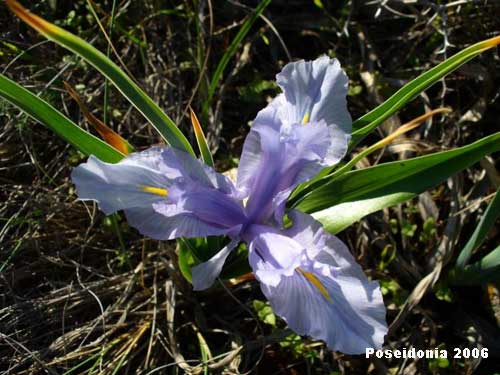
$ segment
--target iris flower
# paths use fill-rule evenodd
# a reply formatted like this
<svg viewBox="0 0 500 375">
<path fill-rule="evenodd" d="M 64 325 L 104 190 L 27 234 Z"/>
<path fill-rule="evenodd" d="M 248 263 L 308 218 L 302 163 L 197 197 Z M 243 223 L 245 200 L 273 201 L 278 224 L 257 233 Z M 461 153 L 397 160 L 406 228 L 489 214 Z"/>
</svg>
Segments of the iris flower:
<svg viewBox="0 0 500 375">
<path fill-rule="evenodd" d="M 351 120 L 346 103 L 348 79 L 337 60 L 323 56 L 313 61 L 301 61 L 287 64 L 277 76 L 277 82 L 283 92 L 258 114 L 245 141 L 239 166 L 236 186 L 226 177 L 184 152 L 170 147 L 158 147 L 132 154 L 116 164 L 105 163 L 92 156 L 87 162 L 74 169 L 72 176 L 80 199 L 96 201 L 106 215 L 123 209 L 129 223 L 143 234 L 157 240 L 218 235 L 226 235 L 232 240 L 207 262 L 192 267 L 192 278 L 194 290 L 202 290 L 211 286 L 220 273 L 227 256 L 242 240 L 248 245 L 250 265 L 274 311 L 297 333 L 325 341 L 329 348 L 350 354 L 364 353 L 367 347 L 381 348 L 387 330 L 383 300 L 378 283 L 369 281 L 345 245 L 336 237 L 328 233 L 310 215 L 294 210 L 287 212 L 291 225 L 285 228 L 283 224 L 286 200 L 295 187 L 316 175 L 321 169 L 337 164 L 346 153 L 351 131 Z"/>
</svg>

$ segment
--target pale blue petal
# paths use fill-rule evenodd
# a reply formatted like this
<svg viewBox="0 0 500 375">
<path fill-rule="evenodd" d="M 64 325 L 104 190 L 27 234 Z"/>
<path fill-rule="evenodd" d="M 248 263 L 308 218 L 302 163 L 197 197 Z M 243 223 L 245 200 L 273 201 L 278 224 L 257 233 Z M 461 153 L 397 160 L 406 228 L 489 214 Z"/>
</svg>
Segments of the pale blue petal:
<svg viewBox="0 0 500 375">
<path fill-rule="evenodd" d="M 302 123 L 307 119 L 312 122 L 324 121 L 330 126 L 335 126 L 343 130 L 347 134 L 351 134 L 351 117 L 348 111 L 346 98 L 348 87 L 348 78 L 337 59 L 331 59 L 326 56 L 322 56 L 313 61 L 300 61 L 287 64 L 276 78 L 278 85 L 282 88 L 288 104 L 280 108 L 280 114 L 284 122 L 291 124 Z"/>
<path fill-rule="evenodd" d="M 170 147 L 163 149 L 162 158 L 162 162 L 159 166 L 161 173 L 172 179 L 176 179 L 178 183 L 189 184 L 191 183 L 197 186 L 203 186 L 209 188 L 213 188 L 223 193 L 239 199 L 239 193 L 230 179 L 224 175 L 216 172 L 213 168 L 207 165 L 183 151 Z"/>
<path fill-rule="evenodd" d="M 194 290 L 203 290 L 209 288 L 213 284 L 215 280 L 219 275 L 223 267 L 225 261 L 229 255 L 232 250 L 238 245 L 239 239 L 233 239 L 229 244 L 222 249 L 206 262 L 197 265 L 192 268 L 192 282 Z"/>
<path fill-rule="evenodd" d="M 346 98 L 348 79 L 337 60 L 323 56 L 313 61 L 303 61 L 287 64 L 281 73 L 277 75 L 277 81 L 283 90 L 265 109 L 259 112 L 245 141 L 238 174 L 238 188 L 249 196 L 247 213 L 251 220 L 258 222 L 265 222 L 271 218 L 273 211 L 278 222 L 280 222 L 288 194 L 299 184 L 315 176 L 321 169 L 338 163 L 347 151 L 351 129 L 351 118 L 347 108 Z"/>
<path fill-rule="evenodd" d="M 365 277 L 361 278 L 343 274 L 342 270 L 337 270 L 332 267 L 325 269 L 325 265 L 316 262 L 311 266 L 304 265 L 301 269 L 314 275 L 321 283 L 328 293 L 328 300 L 313 283 L 298 271 L 290 276 L 283 276 L 277 286 L 261 283 L 262 291 L 269 301 L 275 313 L 282 316 L 292 330 L 301 335 L 306 335 L 325 341 L 330 349 L 340 351 L 347 354 L 360 354 L 365 353 L 366 348 L 381 348 L 387 329 L 385 321 L 385 309 L 379 287 L 377 282 L 371 282 Z"/>
<path fill-rule="evenodd" d="M 270 112 L 276 113 L 276 108 L 273 106 L 263 111 L 267 115 L 258 117 L 254 123 L 245 143 L 239 169 L 238 180 L 238 187 L 247 192 L 249 199 L 247 205 L 247 216 L 254 222 L 265 222 L 271 218 L 274 211 L 277 221 L 281 219 L 285 203 L 291 191 L 300 183 L 306 181 L 314 176 L 323 168 L 339 161 L 347 149 L 347 139 L 344 133 L 336 131 L 324 122 L 311 122 L 306 125 L 297 124 L 291 125 L 280 124 L 276 126 L 271 126 L 262 119 L 275 119 Z M 330 154 L 330 150 L 335 150 L 336 154 Z"/>
<path fill-rule="evenodd" d="M 243 237 L 249 245 L 249 262 L 258 280 L 267 284 L 275 286 L 280 282 L 282 276 L 287 275 L 291 275 L 295 272 L 295 268 L 301 263 L 301 257 L 305 254 L 306 250 L 303 246 L 289 237 L 282 234 L 275 227 L 260 225 L 252 225 L 243 233 Z"/>
<path fill-rule="evenodd" d="M 156 151 L 146 152 L 144 160 L 136 155 L 130 158 L 126 158 L 117 164 L 105 163 L 93 156 L 89 157 L 88 162 L 76 167 L 72 172 L 71 177 L 76 186 L 79 199 L 96 201 L 103 212 L 108 215 L 119 210 L 153 204 L 163 199 L 161 196 L 145 192 L 141 187 L 146 186 L 161 188 L 166 188 L 170 182 L 168 178 L 159 171 L 158 163 L 161 153 Z"/>
<path fill-rule="evenodd" d="M 337 237 L 325 231 L 321 223 L 316 220 L 310 215 L 297 210 L 289 210 L 288 215 L 293 224 L 285 232 L 286 235 L 293 238 L 307 249 L 307 256 L 312 259 L 332 265 L 341 268 L 359 276 L 365 275 L 362 269 L 358 264 L 345 244 Z M 335 249 L 335 253 L 331 253 L 333 256 L 328 256 L 330 249 Z"/>
<path fill-rule="evenodd" d="M 130 224 L 144 234 L 155 239 L 170 239 L 182 236 L 187 237 L 217 235 L 224 234 L 247 220 L 238 192 L 229 179 L 221 175 L 188 154 L 171 148 L 154 148 L 149 150 L 132 154 L 116 164 L 105 163 L 92 156 L 88 161 L 73 170 L 72 176 L 80 199 L 97 201 L 101 209 L 107 214 L 123 209 Z M 162 194 L 156 194 L 154 189 L 161 189 Z"/>
<path fill-rule="evenodd" d="M 293 251 L 291 256 L 295 273 L 277 272 L 281 275 L 270 280 L 258 277 L 262 269 L 267 272 L 273 265 L 274 259 L 269 262 L 251 262 L 254 272 L 261 283 L 261 288 L 276 313 L 285 319 L 292 330 L 302 335 L 308 335 L 314 338 L 324 340 L 331 349 L 350 354 L 364 353 L 367 347 L 381 348 L 387 329 L 383 300 L 378 283 L 374 281 L 369 281 L 345 245 L 337 238 L 324 231 L 319 223 L 308 215 L 297 211 L 289 213 L 294 225 L 281 233 L 297 244 L 297 248 L 305 248 L 298 265 Z M 269 253 L 274 254 L 281 252 L 286 254 L 285 241 L 266 242 Z M 327 295 L 311 282 L 302 272 L 308 272 L 319 281 Z"/>
<path fill-rule="evenodd" d="M 276 98 L 268 106 L 259 112 L 253 123 L 250 131 L 245 140 L 238 168 L 237 181 L 237 187 L 248 195 L 258 179 L 260 173 L 263 165 L 263 157 L 264 153 L 268 154 L 274 149 L 279 146 L 279 133 L 281 125 L 281 120 L 277 117 Z"/>
<path fill-rule="evenodd" d="M 138 207 L 125 210 L 128 223 L 142 234 L 153 239 L 160 240 L 169 240 L 181 237 L 191 238 L 196 237 L 223 235 L 229 233 L 231 228 L 224 227 L 205 222 L 201 220 L 193 214 L 189 213 L 184 213 L 171 216 L 166 216 L 159 213 L 151 206 L 146 207 Z"/>
</svg>

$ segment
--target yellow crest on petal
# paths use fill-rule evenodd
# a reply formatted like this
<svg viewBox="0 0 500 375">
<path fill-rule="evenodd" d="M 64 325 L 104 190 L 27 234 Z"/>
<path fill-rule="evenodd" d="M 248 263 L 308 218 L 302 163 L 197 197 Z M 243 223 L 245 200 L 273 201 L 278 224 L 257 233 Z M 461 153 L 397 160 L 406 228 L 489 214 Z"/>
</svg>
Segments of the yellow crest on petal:
<svg viewBox="0 0 500 375">
<path fill-rule="evenodd" d="M 327 301 L 332 302 L 332 300 L 328 292 L 324 286 L 321 282 L 313 273 L 307 272 L 299 268 L 295 269 L 306 278 L 323 296 Z"/>
<path fill-rule="evenodd" d="M 310 113 L 308 112 L 307 111 L 303 117 L 302 121 L 302 125 L 303 123 L 304 125 L 308 123 L 310 118 Z"/>
<path fill-rule="evenodd" d="M 145 192 L 165 197 L 168 195 L 168 190 L 163 188 L 154 187 L 148 186 L 140 186 L 140 189 Z"/>
</svg>

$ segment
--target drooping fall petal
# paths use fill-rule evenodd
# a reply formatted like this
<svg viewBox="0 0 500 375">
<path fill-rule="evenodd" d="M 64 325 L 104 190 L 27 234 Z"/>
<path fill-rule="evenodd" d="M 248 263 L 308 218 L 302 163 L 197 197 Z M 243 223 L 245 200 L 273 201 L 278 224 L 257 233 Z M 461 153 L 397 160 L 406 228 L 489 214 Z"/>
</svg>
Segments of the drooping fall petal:
<svg viewBox="0 0 500 375">
<path fill-rule="evenodd" d="M 269 301 L 275 313 L 282 317 L 296 333 L 325 341 L 330 349 L 349 354 L 363 354 L 367 347 L 378 348 L 382 346 L 387 329 L 385 318 L 386 313 L 378 282 L 369 281 L 356 261 L 342 242 L 322 229 L 321 225 L 307 214 L 292 212 L 293 227 L 282 232 L 282 237 L 251 246 L 250 263 L 265 295 Z M 283 267 L 283 262 L 278 259 L 290 249 L 292 262 L 287 267 Z M 297 248 L 305 249 L 298 260 L 297 255 Z"/>
<path fill-rule="evenodd" d="M 219 174 L 184 152 L 169 147 L 167 148 L 155 148 L 132 154 L 116 164 L 105 163 L 91 156 L 87 162 L 74 169 L 72 176 L 80 199 L 97 201 L 98 205 L 107 215 L 120 210 L 125 210 L 129 223 L 142 233 L 156 239 L 170 239 L 183 236 L 189 237 L 225 234 L 245 220 L 243 209 L 232 183 L 225 177 Z"/>
</svg>

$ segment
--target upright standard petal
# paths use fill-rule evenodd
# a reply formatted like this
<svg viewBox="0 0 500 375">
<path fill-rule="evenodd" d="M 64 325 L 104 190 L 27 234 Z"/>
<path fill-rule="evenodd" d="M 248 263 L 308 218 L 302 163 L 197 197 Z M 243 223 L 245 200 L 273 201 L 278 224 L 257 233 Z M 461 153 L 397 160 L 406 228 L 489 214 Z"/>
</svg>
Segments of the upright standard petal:
<svg viewBox="0 0 500 375">
<path fill-rule="evenodd" d="M 274 260 L 251 263 L 262 290 L 276 313 L 284 318 L 292 330 L 302 335 L 308 335 L 314 338 L 324 340 L 331 349 L 350 354 L 364 353 L 367 347 L 381 348 L 387 329 L 385 318 L 385 309 L 381 293 L 377 282 L 368 280 L 362 270 L 343 243 L 335 237 L 325 232 L 317 222 L 308 215 L 292 211 L 293 226 L 282 234 L 290 239 L 285 242 L 280 241 L 268 242 L 273 248 L 272 253 L 286 252 L 290 240 L 298 243 L 293 248 L 305 248 L 297 265 L 295 254 L 296 250 L 290 251 L 295 267 L 293 273 L 285 273 L 273 264 Z M 273 267 L 279 276 L 279 280 L 261 277 L 262 270 L 271 275 Z"/>
<path fill-rule="evenodd" d="M 283 91 L 285 99 L 280 107 L 280 115 L 284 122 L 291 124 L 312 122 L 324 120 L 329 126 L 337 126 L 347 134 L 351 134 L 351 117 L 347 109 L 346 97 L 348 88 L 348 77 L 342 69 L 338 60 L 322 56 L 313 61 L 300 61 L 287 64 L 276 77 L 276 81 Z"/>
<path fill-rule="evenodd" d="M 351 119 L 347 109 L 346 99 L 348 79 L 337 60 L 323 56 L 312 62 L 301 61 L 286 65 L 282 72 L 277 75 L 277 81 L 283 90 L 264 110 L 260 111 L 255 120 L 245 142 L 238 172 L 238 187 L 249 196 L 247 213 L 255 222 L 266 222 L 273 215 L 279 223 L 283 214 L 285 202 L 291 192 L 298 184 L 311 178 L 323 168 L 336 164 L 346 154 L 351 130 Z"/>
<path fill-rule="evenodd" d="M 142 233 L 155 239 L 170 239 L 182 236 L 191 237 L 225 234 L 244 222 L 246 218 L 236 190 L 229 180 L 184 152 L 171 148 L 154 148 L 149 150 L 132 154 L 116 164 L 103 163 L 92 155 L 87 162 L 74 169 L 72 176 L 80 199 L 97 201 L 100 208 L 107 214 L 121 210 L 125 211 L 129 223 Z"/>
<path fill-rule="evenodd" d="M 306 125 L 298 124 L 283 124 L 277 114 L 278 110 L 275 105 L 271 105 L 259 113 L 245 142 L 238 172 L 238 188 L 248 194 L 247 214 L 252 221 L 262 223 L 270 219 L 275 212 L 279 222 L 287 198 L 290 193 L 298 184 L 307 180 L 315 175 L 323 168 L 329 165 L 326 161 L 331 149 L 338 153 L 335 162 L 339 161 L 347 149 L 347 137 L 336 128 L 328 126 L 324 121 L 316 122 L 311 122 Z"/>
</svg>

